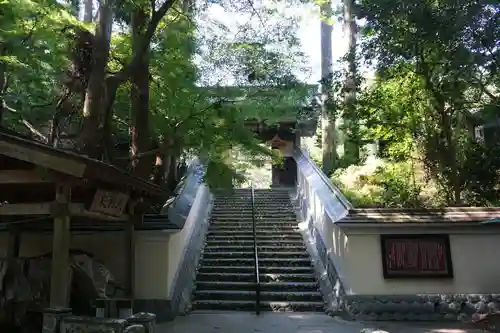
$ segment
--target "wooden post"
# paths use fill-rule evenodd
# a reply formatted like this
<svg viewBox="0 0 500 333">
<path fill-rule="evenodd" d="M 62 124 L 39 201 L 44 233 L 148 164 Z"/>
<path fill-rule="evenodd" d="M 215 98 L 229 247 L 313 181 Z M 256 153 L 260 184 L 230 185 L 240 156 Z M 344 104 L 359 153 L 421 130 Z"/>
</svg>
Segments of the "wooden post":
<svg viewBox="0 0 500 333">
<path fill-rule="evenodd" d="M 70 275 L 69 258 L 70 232 L 70 219 L 69 204 L 71 200 L 71 186 L 64 184 L 56 184 L 56 199 L 54 213 L 54 223 L 52 255 L 52 268 L 50 294 L 50 307 L 54 309 L 57 308 L 64 308 L 68 307 L 69 299 Z"/>
<path fill-rule="evenodd" d="M 9 226 L 8 227 L 8 231 L 7 252 L 7 258 L 9 259 L 18 258 L 20 253 L 20 231 L 18 226 L 16 225 L 11 225 Z"/>
<path fill-rule="evenodd" d="M 125 230 L 125 247 L 126 269 L 125 275 L 126 279 L 126 290 L 127 296 L 132 302 L 135 296 L 135 222 L 141 222 L 142 216 L 133 215 L 128 223 L 126 223 Z"/>
</svg>

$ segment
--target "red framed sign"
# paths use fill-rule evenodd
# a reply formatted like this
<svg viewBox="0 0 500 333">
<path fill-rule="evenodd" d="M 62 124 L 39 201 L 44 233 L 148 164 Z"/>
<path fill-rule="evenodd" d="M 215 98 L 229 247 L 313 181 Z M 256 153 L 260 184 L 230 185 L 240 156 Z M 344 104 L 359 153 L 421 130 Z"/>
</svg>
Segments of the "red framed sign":
<svg viewBox="0 0 500 333">
<path fill-rule="evenodd" d="M 453 278 L 453 272 L 450 248 L 449 236 L 442 234 L 426 234 L 424 235 L 381 235 L 381 243 L 383 274 L 385 279 L 396 278 Z"/>
</svg>

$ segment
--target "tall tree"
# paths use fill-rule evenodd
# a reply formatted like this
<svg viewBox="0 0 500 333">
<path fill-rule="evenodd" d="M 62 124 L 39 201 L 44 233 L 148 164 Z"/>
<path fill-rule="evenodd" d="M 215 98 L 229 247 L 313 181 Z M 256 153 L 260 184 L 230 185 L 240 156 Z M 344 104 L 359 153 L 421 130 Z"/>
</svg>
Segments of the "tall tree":
<svg viewBox="0 0 500 333">
<path fill-rule="evenodd" d="M 112 107 L 115 100 L 118 88 L 131 77 L 141 64 L 158 26 L 168 11 L 174 4 L 175 0 L 166 0 L 156 9 L 156 2 L 151 2 L 150 14 L 147 18 L 146 27 L 135 48 L 131 59 L 118 73 L 109 75 L 107 73 L 113 18 L 116 4 L 114 0 L 105 0 L 100 3 L 92 53 L 92 68 L 87 89 L 83 113 L 84 117 L 81 146 L 81 150 L 91 157 L 101 158 L 105 148 L 104 144 L 109 133 L 105 133 L 106 123 L 111 120 Z"/>
<path fill-rule="evenodd" d="M 332 23 L 333 17 L 331 0 L 320 2 L 320 12 L 321 20 L 320 24 L 321 44 L 321 74 L 322 78 L 321 83 L 322 109 L 321 117 L 322 133 L 322 168 L 324 173 L 328 175 L 332 172 L 337 161 L 337 154 L 336 147 L 337 142 L 335 125 L 336 121 L 335 112 L 332 101 L 333 96 L 332 85 Z"/>
<path fill-rule="evenodd" d="M 151 142 L 149 122 L 149 72 L 150 58 L 148 45 L 131 76 L 131 119 L 132 123 L 131 132 L 131 138 L 132 168 L 137 176 L 147 178 L 151 173 L 152 162 L 154 156 L 143 158 L 138 158 L 139 154 L 151 150 Z M 142 42 L 147 25 L 147 14 L 145 10 L 142 6 L 137 5 L 132 14 L 131 27 L 132 25 L 132 53 L 135 54 L 141 52 Z"/>
<path fill-rule="evenodd" d="M 359 127 L 358 116 L 356 110 L 357 70 L 356 48 L 357 46 L 357 26 L 355 12 L 355 0 L 343 0 L 344 26 L 344 34 L 347 39 L 347 53 L 345 58 L 346 66 L 346 78 L 344 90 L 344 109 L 340 118 L 342 124 L 338 127 L 344 127 L 340 131 L 342 132 L 344 156 L 344 160 L 349 164 L 357 164 L 359 160 Z"/>
</svg>

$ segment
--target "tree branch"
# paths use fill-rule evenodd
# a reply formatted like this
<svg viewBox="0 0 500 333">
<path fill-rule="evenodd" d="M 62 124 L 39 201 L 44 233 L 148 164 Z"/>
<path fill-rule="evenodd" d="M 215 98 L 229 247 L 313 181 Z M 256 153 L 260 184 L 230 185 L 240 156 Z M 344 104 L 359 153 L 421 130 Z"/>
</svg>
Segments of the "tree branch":
<svg viewBox="0 0 500 333">
<path fill-rule="evenodd" d="M 132 56 L 131 62 L 118 73 L 113 76 L 114 80 L 120 83 L 126 81 L 131 75 L 142 59 L 142 58 L 147 51 L 150 45 L 150 43 L 161 20 L 166 14 L 171 7 L 175 4 L 176 0 L 166 0 L 156 12 L 154 7 L 151 12 L 153 13 L 147 28 L 143 36 L 141 45 L 136 52 Z"/>
<path fill-rule="evenodd" d="M 48 138 L 39 131 L 29 122 L 21 115 L 20 115 L 18 111 L 8 106 L 4 100 L 3 105 L 2 104 L 3 109 L 16 114 L 21 118 L 21 122 L 30 130 L 30 132 L 39 138 L 46 143 L 48 142 Z"/>
</svg>

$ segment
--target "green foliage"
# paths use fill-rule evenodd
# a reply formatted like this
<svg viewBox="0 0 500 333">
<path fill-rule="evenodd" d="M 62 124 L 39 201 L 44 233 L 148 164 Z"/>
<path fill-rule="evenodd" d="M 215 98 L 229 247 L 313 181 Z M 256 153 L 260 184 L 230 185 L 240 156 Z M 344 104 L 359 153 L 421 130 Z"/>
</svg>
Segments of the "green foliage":
<svg viewBox="0 0 500 333">
<path fill-rule="evenodd" d="M 274 158 L 273 153 L 261 145 L 244 126 L 244 120 L 251 118 L 264 119 L 269 122 L 296 117 L 306 99 L 315 88 L 301 84 L 293 74 L 303 63 L 304 56 L 298 49 L 296 36 L 297 20 L 289 15 L 281 17 L 286 6 L 265 2 L 233 1 L 221 4 L 223 9 L 248 15 L 249 20 L 239 27 L 246 33 L 232 36 L 225 24 L 204 16 L 213 4 L 184 13 L 180 3 L 161 20 L 150 44 L 149 95 L 150 137 L 157 143 L 164 143 L 166 156 L 201 156 L 208 162 L 207 181 L 212 186 L 224 186 L 242 180 L 235 167 L 227 159 L 227 152 L 234 148 L 248 155 L 251 163 L 258 164 L 265 159 Z M 8 86 L 1 82 L 0 101 L 4 99 L 9 108 L 1 114 L 4 126 L 36 136 L 45 142 L 59 101 L 66 105 L 61 116 L 61 132 L 72 138 L 66 147 L 73 147 L 81 134 L 84 91 L 73 93 L 64 98 L 68 85 L 68 71 L 73 64 L 71 57 L 76 45 L 71 34 L 78 28 L 93 32 L 94 24 L 84 25 L 76 16 L 81 6 L 81 1 L 31 0 L 0 1 L 0 73 L 8 78 Z M 139 8 L 151 15 L 151 1 L 121 1 L 115 9 L 114 29 L 111 36 L 110 57 L 107 67 L 108 75 L 120 72 L 132 59 L 131 13 Z M 131 84 L 127 81 L 119 87 L 112 111 L 111 136 L 114 143 L 130 142 L 131 113 L 130 98 Z M 229 87 L 221 87 L 220 82 L 227 82 L 221 71 L 233 78 Z M 113 155 L 123 162 L 128 152 L 120 151 Z"/>
<path fill-rule="evenodd" d="M 465 202 L 475 206 L 497 206 L 500 200 L 499 183 L 500 185 L 500 146 L 498 143 L 487 147 L 481 144 L 469 141 L 463 152 L 468 156 L 460 167 L 461 183 L 463 186 L 463 193 Z"/>
<path fill-rule="evenodd" d="M 353 166 L 343 169 L 337 169 L 332 176 L 332 181 L 338 184 L 348 198 L 355 207 L 379 207 L 392 208 L 432 206 L 440 203 L 439 201 L 431 200 L 427 196 L 429 191 L 433 190 L 431 184 L 425 182 L 423 176 L 422 172 L 417 169 L 414 164 L 406 162 L 385 162 L 373 159 L 370 163 L 363 166 Z"/>
<path fill-rule="evenodd" d="M 0 88 L 0 96 L 11 109 L 9 113 L 4 114 L 4 120 L 11 126 L 18 130 L 27 132 L 24 123 L 27 121 L 38 125 L 51 117 L 51 109 L 55 104 L 55 98 L 60 88 L 60 83 L 64 76 L 64 69 L 68 68 L 68 60 L 66 54 L 66 39 L 62 31 L 67 25 L 77 23 L 74 17 L 68 13 L 67 8 L 54 1 L 41 1 L 15 0 L 14 1 L 0 2 L 0 11 L 2 15 L 0 22 L 0 70 L 6 74 L 8 84 Z"/>
<path fill-rule="evenodd" d="M 365 20 L 360 36 L 362 59 L 369 64 L 375 60 L 377 72 L 374 81 L 358 90 L 357 111 L 363 126 L 358 129 L 363 140 L 383 142 L 385 147 L 382 154 L 390 164 L 385 166 L 372 183 L 381 191 L 373 201 L 378 205 L 397 206 L 398 201 L 405 205 L 427 204 L 416 198 L 426 192 L 424 199 L 432 193 L 432 201 L 454 205 L 467 204 L 491 204 L 498 200 L 497 185 L 500 158 L 494 147 L 488 149 L 481 143 L 474 142 L 474 125 L 498 116 L 499 94 L 499 77 L 498 67 L 500 55 L 497 45 L 500 35 L 499 21 L 499 4 L 463 0 L 452 2 L 444 0 L 434 1 L 401 0 L 391 1 L 359 0 L 357 16 Z M 408 184 L 403 181 L 405 171 L 401 164 L 412 160 L 412 170 L 418 170 L 416 179 L 425 179 L 434 183 L 432 191 L 427 191 L 426 186 Z M 482 110 L 480 117 L 473 113 Z"/>
<path fill-rule="evenodd" d="M 370 141 L 378 141 L 387 142 L 386 156 L 395 160 L 406 160 L 417 147 L 416 138 L 421 136 L 424 130 L 424 123 L 425 119 L 424 112 L 427 107 L 428 100 L 420 79 L 411 71 L 411 67 L 399 67 L 393 69 L 394 74 L 389 77 L 376 76 L 373 85 L 364 90 L 360 96 L 359 101 L 362 117 L 365 121 L 365 127 L 363 133 L 363 139 Z"/>
</svg>

